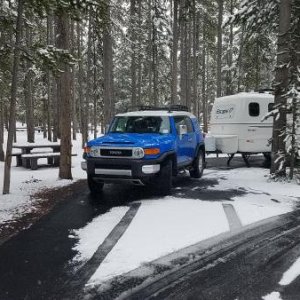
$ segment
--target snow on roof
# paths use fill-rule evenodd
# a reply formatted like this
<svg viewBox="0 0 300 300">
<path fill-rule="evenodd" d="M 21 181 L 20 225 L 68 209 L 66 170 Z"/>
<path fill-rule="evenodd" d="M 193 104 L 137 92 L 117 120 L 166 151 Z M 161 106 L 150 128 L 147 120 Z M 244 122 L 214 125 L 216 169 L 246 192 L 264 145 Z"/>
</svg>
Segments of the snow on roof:
<svg viewBox="0 0 300 300">
<path fill-rule="evenodd" d="M 196 118 L 192 113 L 184 111 L 170 111 L 172 112 L 161 110 L 154 111 L 148 110 L 143 110 L 141 111 L 135 111 L 124 113 L 117 114 L 116 116 L 180 116 L 185 115 L 190 117 L 191 118 Z"/>
<path fill-rule="evenodd" d="M 243 92 L 233 95 L 225 96 L 217 98 L 215 99 L 218 101 L 226 101 L 230 100 L 237 101 L 253 99 L 261 100 L 274 101 L 274 95 L 269 93 L 250 92 Z"/>
</svg>

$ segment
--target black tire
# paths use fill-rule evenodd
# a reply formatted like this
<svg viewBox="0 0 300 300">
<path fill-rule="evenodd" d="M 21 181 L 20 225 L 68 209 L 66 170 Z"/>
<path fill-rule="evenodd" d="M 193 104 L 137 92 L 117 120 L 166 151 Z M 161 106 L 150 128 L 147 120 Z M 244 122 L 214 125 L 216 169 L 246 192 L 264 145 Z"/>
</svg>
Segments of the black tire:
<svg viewBox="0 0 300 300">
<path fill-rule="evenodd" d="M 159 195 L 166 196 L 171 194 L 172 184 L 172 160 L 169 160 L 167 161 L 161 165 L 161 169 L 159 174 L 155 182 L 155 188 Z"/>
<path fill-rule="evenodd" d="M 202 177 L 205 166 L 205 156 L 204 151 L 200 149 L 197 156 L 192 165 L 192 169 L 189 171 L 192 178 L 200 178 Z"/>
<path fill-rule="evenodd" d="M 266 161 L 264 161 L 262 166 L 265 168 L 270 168 L 271 166 L 271 153 L 263 153 L 265 160 Z"/>
<path fill-rule="evenodd" d="M 271 161 L 271 154 L 272 153 L 267 152 L 263 153 L 265 159 Z"/>
<path fill-rule="evenodd" d="M 104 184 L 105 183 L 95 181 L 92 177 L 93 176 L 88 175 L 87 182 L 88 180 L 88 186 L 90 191 L 92 195 L 98 195 L 102 192 Z"/>
</svg>

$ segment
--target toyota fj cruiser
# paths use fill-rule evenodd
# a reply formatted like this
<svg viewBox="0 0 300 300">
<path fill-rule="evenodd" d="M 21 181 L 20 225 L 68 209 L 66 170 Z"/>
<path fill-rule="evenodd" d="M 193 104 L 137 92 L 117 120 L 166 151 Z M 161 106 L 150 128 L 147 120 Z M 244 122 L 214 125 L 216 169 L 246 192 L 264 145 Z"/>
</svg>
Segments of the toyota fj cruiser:
<svg viewBox="0 0 300 300">
<path fill-rule="evenodd" d="M 138 185 L 143 185 L 152 184 L 159 193 L 165 195 L 170 194 L 172 183 L 172 175 L 176 176 L 181 169 L 188 169 L 191 177 L 201 178 L 205 164 L 205 149 L 203 136 L 196 118 L 193 114 L 189 113 L 186 107 L 176 105 L 169 108 L 140 107 L 140 110 L 119 114 L 117 114 L 111 123 L 105 135 L 88 142 L 85 148 L 84 157 L 85 161 L 82 162 L 82 168 L 87 171 L 88 186 L 92 194 L 96 194 L 100 193 L 105 182 L 129 182 Z"/>
</svg>

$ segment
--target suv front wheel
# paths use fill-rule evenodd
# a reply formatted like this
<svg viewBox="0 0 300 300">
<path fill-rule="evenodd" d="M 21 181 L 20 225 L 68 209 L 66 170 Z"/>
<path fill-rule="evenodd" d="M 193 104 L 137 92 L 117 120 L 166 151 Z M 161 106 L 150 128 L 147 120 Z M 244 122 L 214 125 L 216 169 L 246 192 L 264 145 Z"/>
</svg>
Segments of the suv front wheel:
<svg viewBox="0 0 300 300">
<path fill-rule="evenodd" d="M 171 193 L 172 183 L 172 160 L 168 159 L 166 162 L 161 165 L 161 169 L 160 172 L 156 178 L 155 183 L 155 188 L 159 195 L 166 196 L 170 194 Z"/>
<path fill-rule="evenodd" d="M 204 170 L 205 164 L 205 162 L 204 151 L 200 149 L 198 152 L 198 154 L 192 165 L 192 169 L 189 171 L 192 178 L 201 178 Z"/>
<path fill-rule="evenodd" d="M 87 182 L 88 180 L 88 186 L 90 191 L 92 195 L 97 195 L 101 193 L 103 188 L 104 184 L 103 182 L 99 182 L 95 181 L 91 175 L 88 175 Z"/>
</svg>

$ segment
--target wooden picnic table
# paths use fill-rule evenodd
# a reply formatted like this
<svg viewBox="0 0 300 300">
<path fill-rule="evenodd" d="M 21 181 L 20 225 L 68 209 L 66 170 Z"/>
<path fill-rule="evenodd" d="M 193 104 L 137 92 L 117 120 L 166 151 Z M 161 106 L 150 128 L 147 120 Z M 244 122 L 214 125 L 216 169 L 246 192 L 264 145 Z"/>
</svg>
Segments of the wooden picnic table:
<svg viewBox="0 0 300 300">
<path fill-rule="evenodd" d="M 17 166 L 22 166 L 28 168 L 30 167 L 30 162 L 28 159 L 22 158 L 22 155 L 27 154 L 31 154 L 31 150 L 35 149 L 52 148 L 53 152 L 60 152 L 60 143 L 58 142 L 49 142 L 47 143 L 41 143 L 43 144 L 35 143 L 29 143 L 19 144 L 17 143 L 13 144 L 13 148 L 22 150 L 21 151 L 21 153 L 13 154 L 13 156 L 16 156 L 17 164 Z M 53 158 L 49 156 L 48 160 L 48 164 L 53 164 Z"/>
</svg>

